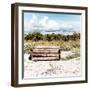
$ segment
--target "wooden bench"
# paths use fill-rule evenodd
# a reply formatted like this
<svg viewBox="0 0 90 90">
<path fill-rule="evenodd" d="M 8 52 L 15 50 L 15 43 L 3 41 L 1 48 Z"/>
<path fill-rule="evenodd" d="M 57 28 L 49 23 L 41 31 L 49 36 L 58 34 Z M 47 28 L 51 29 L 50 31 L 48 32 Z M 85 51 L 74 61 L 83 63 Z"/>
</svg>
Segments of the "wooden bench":
<svg viewBox="0 0 90 90">
<path fill-rule="evenodd" d="M 44 61 L 53 60 L 60 60 L 60 56 L 61 58 L 60 53 L 61 52 L 60 47 L 52 46 L 35 46 L 34 48 L 33 46 L 32 53 L 32 60 L 42 61 L 40 60 Z"/>
</svg>

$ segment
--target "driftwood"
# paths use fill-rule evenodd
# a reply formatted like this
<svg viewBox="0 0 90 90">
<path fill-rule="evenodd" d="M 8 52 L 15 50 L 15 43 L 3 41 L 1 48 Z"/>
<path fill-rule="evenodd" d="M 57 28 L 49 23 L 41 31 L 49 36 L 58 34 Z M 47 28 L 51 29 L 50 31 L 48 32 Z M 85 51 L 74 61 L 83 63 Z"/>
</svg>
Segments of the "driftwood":
<svg viewBox="0 0 90 90">
<path fill-rule="evenodd" d="M 60 60 L 60 51 L 61 51 L 59 47 L 53 46 L 35 46 L 32 50 L 32 60 L 41 60 L 39 61 L 43 60 L 47 61 L 48 60 Z"/>
</svg>

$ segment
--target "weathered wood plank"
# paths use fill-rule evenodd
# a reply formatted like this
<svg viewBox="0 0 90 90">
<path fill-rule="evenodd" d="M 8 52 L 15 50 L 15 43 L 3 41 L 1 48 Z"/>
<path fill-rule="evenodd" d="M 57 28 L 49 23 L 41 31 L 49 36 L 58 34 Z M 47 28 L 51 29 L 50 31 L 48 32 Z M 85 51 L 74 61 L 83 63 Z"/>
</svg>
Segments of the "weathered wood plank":
<svg viewBox="0 0 90 90">
<path fill-rule="evenodd" d="M 35 49 L 32 50 L 35 51 L 58 51 L 60 49 L 58 49 L 46 48 L 45 49 L 41 48 L 37 49 L 39 48 L 35 48 Z"/>
<path fill-rule="evenodd" d="M 58 52 L 56 51 L 36 51 L 31 53 L 35 54 L 58 54 Z"/>
<path fill-rule="evenodd" d="M 60 55 L 58 54 L 32 54 L 34 58 L 35 57 L 58 57 Z"/>
<path fill-rule="evenodd" d="M 52 49 L 60 49 L 60 47 L 56 46 L 36 46 L 32 49 L 36 48 L 39 49 L 49 49 L 47 48 Z"/>
<path fill-rule="evenodd" d="M 42 57 L 33 57 L 32 61 L 33 60 L 43 60 L 41 61 L 46 60 L 60 60 L 59 57 L 44 57 L 46 58 Z"/>
</svg>

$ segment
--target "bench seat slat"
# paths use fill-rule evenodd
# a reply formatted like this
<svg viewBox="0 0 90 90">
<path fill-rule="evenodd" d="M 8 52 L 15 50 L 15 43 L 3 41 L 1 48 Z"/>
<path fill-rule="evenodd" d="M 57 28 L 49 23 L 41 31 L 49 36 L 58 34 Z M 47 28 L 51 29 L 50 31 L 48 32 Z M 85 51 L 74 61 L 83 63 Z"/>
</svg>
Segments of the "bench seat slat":
<svg viewBox="0 0 90 90">
<path fill-rule="evenodd" d="M 43 60 L 41 61 L 46 60 L 59 60 L 59 57 L 44 57 L 46 58 L 42 57 L 33 57 L 33 60 Z"/>
<path fill-rule="evenodd" d="M 33 54 L 33 57 L 58 57 L 60 55 L 58 54 Z"/>
</svg>

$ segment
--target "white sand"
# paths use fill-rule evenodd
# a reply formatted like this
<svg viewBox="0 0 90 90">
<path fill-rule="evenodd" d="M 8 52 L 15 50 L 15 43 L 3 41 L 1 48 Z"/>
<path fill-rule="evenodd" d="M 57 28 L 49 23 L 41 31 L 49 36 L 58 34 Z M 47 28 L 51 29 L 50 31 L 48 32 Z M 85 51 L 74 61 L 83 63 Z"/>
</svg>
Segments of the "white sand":
<svg viewBox="0 0 90 90">
<path fill-rule="evenodd" d="M 77 60 L 81 58 L 77 58 L 70 60 L 62 61 L 64 60 L 56 61 L 40 61 L 34 62 L 36 61 L 31 61 L 28 59 L 29 55 L 30 54 L 24 54 L 24 78 L 39 78 L 54 77 L 67 77 L 80 76 L 81 74 L 81 65 L 80 60 Z M 64 57 L 68 55 L 69 54 L 71 54 L 71 52 L 67 52 L 69 53 L 65 52 L 60 53 L 62 54 L 62 57 Z"/>
</svg>

